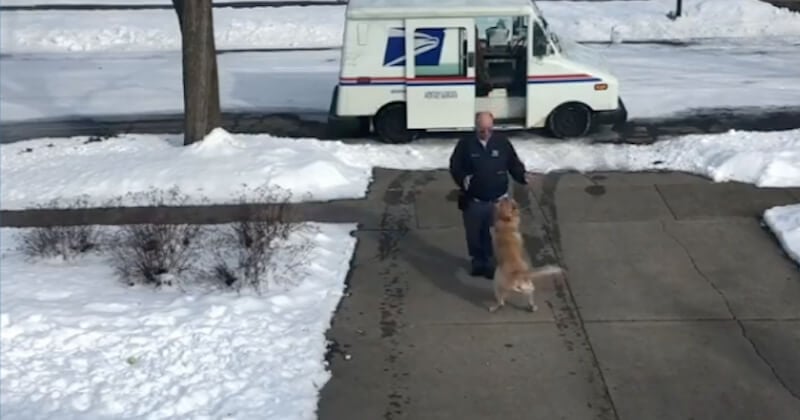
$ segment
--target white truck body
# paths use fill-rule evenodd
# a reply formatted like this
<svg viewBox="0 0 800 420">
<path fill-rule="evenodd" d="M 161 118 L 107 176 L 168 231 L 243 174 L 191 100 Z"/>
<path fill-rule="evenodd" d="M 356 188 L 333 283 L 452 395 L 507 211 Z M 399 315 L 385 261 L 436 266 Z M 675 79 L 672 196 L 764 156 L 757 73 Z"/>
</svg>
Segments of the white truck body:
<svg viewBox="0 0 800 420">
<path fill-rule="evenodd" d="M 594 123 L 625 121 L 626 113 L 619 97 L 619 82 L 613 75 L 585 63 L 575 62 L 562 53 L 557 37 L 547 31 L 547 23 L 533 0 L 350 0 L 347 7 L 340 77 L 331 105 L 331 117 L 379 119 L 388 105 L 404 104 L 405 125 L 408 130 L 456 131 L 474 129 L 476 111 L 491 111 L 501 128 L 544 128 L 554 110 L 563 104 L 581 104 L 592 112 Z"/>
</svg>

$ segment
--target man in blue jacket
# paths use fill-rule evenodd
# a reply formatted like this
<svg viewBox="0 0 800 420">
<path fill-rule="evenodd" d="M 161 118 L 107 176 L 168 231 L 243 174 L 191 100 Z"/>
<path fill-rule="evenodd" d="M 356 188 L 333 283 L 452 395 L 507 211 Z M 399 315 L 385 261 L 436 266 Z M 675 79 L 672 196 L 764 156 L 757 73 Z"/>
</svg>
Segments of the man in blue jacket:
<svg viewBox="0 0 800 420">
<path fill-rule="evenodd" d="M 465 136 L 459 140 L 450 158 L 450 174 L 460 190 L 459 208 L 462 212 L 469 255 L 472 259 L 471 275 L 493 279 L 495 268 L 492 240 L 490 229 L 493 223 L 494 205 L 500 198 L 507 195 L 509 190 L 508 175 L 521 184 L 528 184 L 525 168 L 508 138 L 502 134 L 493 132 L 493 117 L 491 113 L 483 112 L 476 115 L 476 133 Z"/>
</svg>

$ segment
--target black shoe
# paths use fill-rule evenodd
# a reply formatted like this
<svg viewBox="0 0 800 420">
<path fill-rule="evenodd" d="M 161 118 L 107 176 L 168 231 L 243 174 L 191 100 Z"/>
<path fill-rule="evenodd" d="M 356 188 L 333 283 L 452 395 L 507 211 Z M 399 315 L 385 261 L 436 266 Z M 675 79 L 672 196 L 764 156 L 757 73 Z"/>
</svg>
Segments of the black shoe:
<svg viewBox="0 0 800 420">
<path fill-rule="evenodd" d="M 492 267 L 487 267 L 482 273 L 484 277 L 490 280 L 492 280 L 494 279 L 495 269 Z"/>
<path fill-rule="evenodd" d="M 486 265 L 479 262 L 475 260 L 473 260 L 471 264 L 471 270 L 470 274 L 474 277 L 485 276 L 486 270 Z"/>
<path fill-rule="evenodd" d="M 473 266 L 471 270 L 470 275 L 474 277 L 484 276 L 486 275 L 485 270 L 483 267 L 477 266 Z"/>
</svg>

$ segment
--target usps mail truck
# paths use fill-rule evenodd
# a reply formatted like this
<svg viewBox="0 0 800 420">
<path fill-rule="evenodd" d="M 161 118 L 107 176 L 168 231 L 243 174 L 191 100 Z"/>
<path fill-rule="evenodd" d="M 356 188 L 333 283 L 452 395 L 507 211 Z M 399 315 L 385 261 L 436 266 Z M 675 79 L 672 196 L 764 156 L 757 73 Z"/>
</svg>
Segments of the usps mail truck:
<svg viewBox="0 0 800 420">
<path fill-rule="evenodd" d="M 533 0 L 348 0 L 339 81 L 333 92 L 328 121 L 333 126 L 345 119 L 356 119 L 363 128 L 372 129 L 383 142 L 406 143 L 425 131 L 458 131 L 474 129 L 476 112 L 491 111 L 499 129 L 545 128 L 556 138 L 582 137 L 598 125 L 623 123 L 628 117 L 620 96 L 618 80 L 605 69 L 579 60 L 565 50 Z"/>
</svg>

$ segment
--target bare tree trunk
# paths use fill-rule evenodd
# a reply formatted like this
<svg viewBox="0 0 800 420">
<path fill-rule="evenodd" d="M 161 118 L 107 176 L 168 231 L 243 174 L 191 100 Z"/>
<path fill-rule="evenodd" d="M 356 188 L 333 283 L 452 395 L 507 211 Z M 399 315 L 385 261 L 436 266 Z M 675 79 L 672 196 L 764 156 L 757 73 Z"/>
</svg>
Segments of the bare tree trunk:
<svg viewBox="0 0 800 420">
<path fill-rule="evenodd" d="M 208 117 L 209 131 L 217 127 L 221 127 L 221 110 L 219 90 L 218 73 L 217 60 L 213 21 L 213 12 L 209 12 L 209 18 L 210 22 L 208 28 L 209 34 L 207 38 L 209 44 L 208 51 L 211 51 L 212 60 L 211 89 L 209 93 L 208 108 L 209 106 Z M 208 0 L 210 5 L 211 0 Z"/>
<path fill-rule="evenodd" d="M 184 105 L 184 144 L 190 144 L 200 140 L 212 130 L 220 125 L 220 106 L 215 44 L 213 26 L 213 14 L 211 0 L 172 0 L 179 22 L 182 38 L 182 54 Z"/>
</svg>

